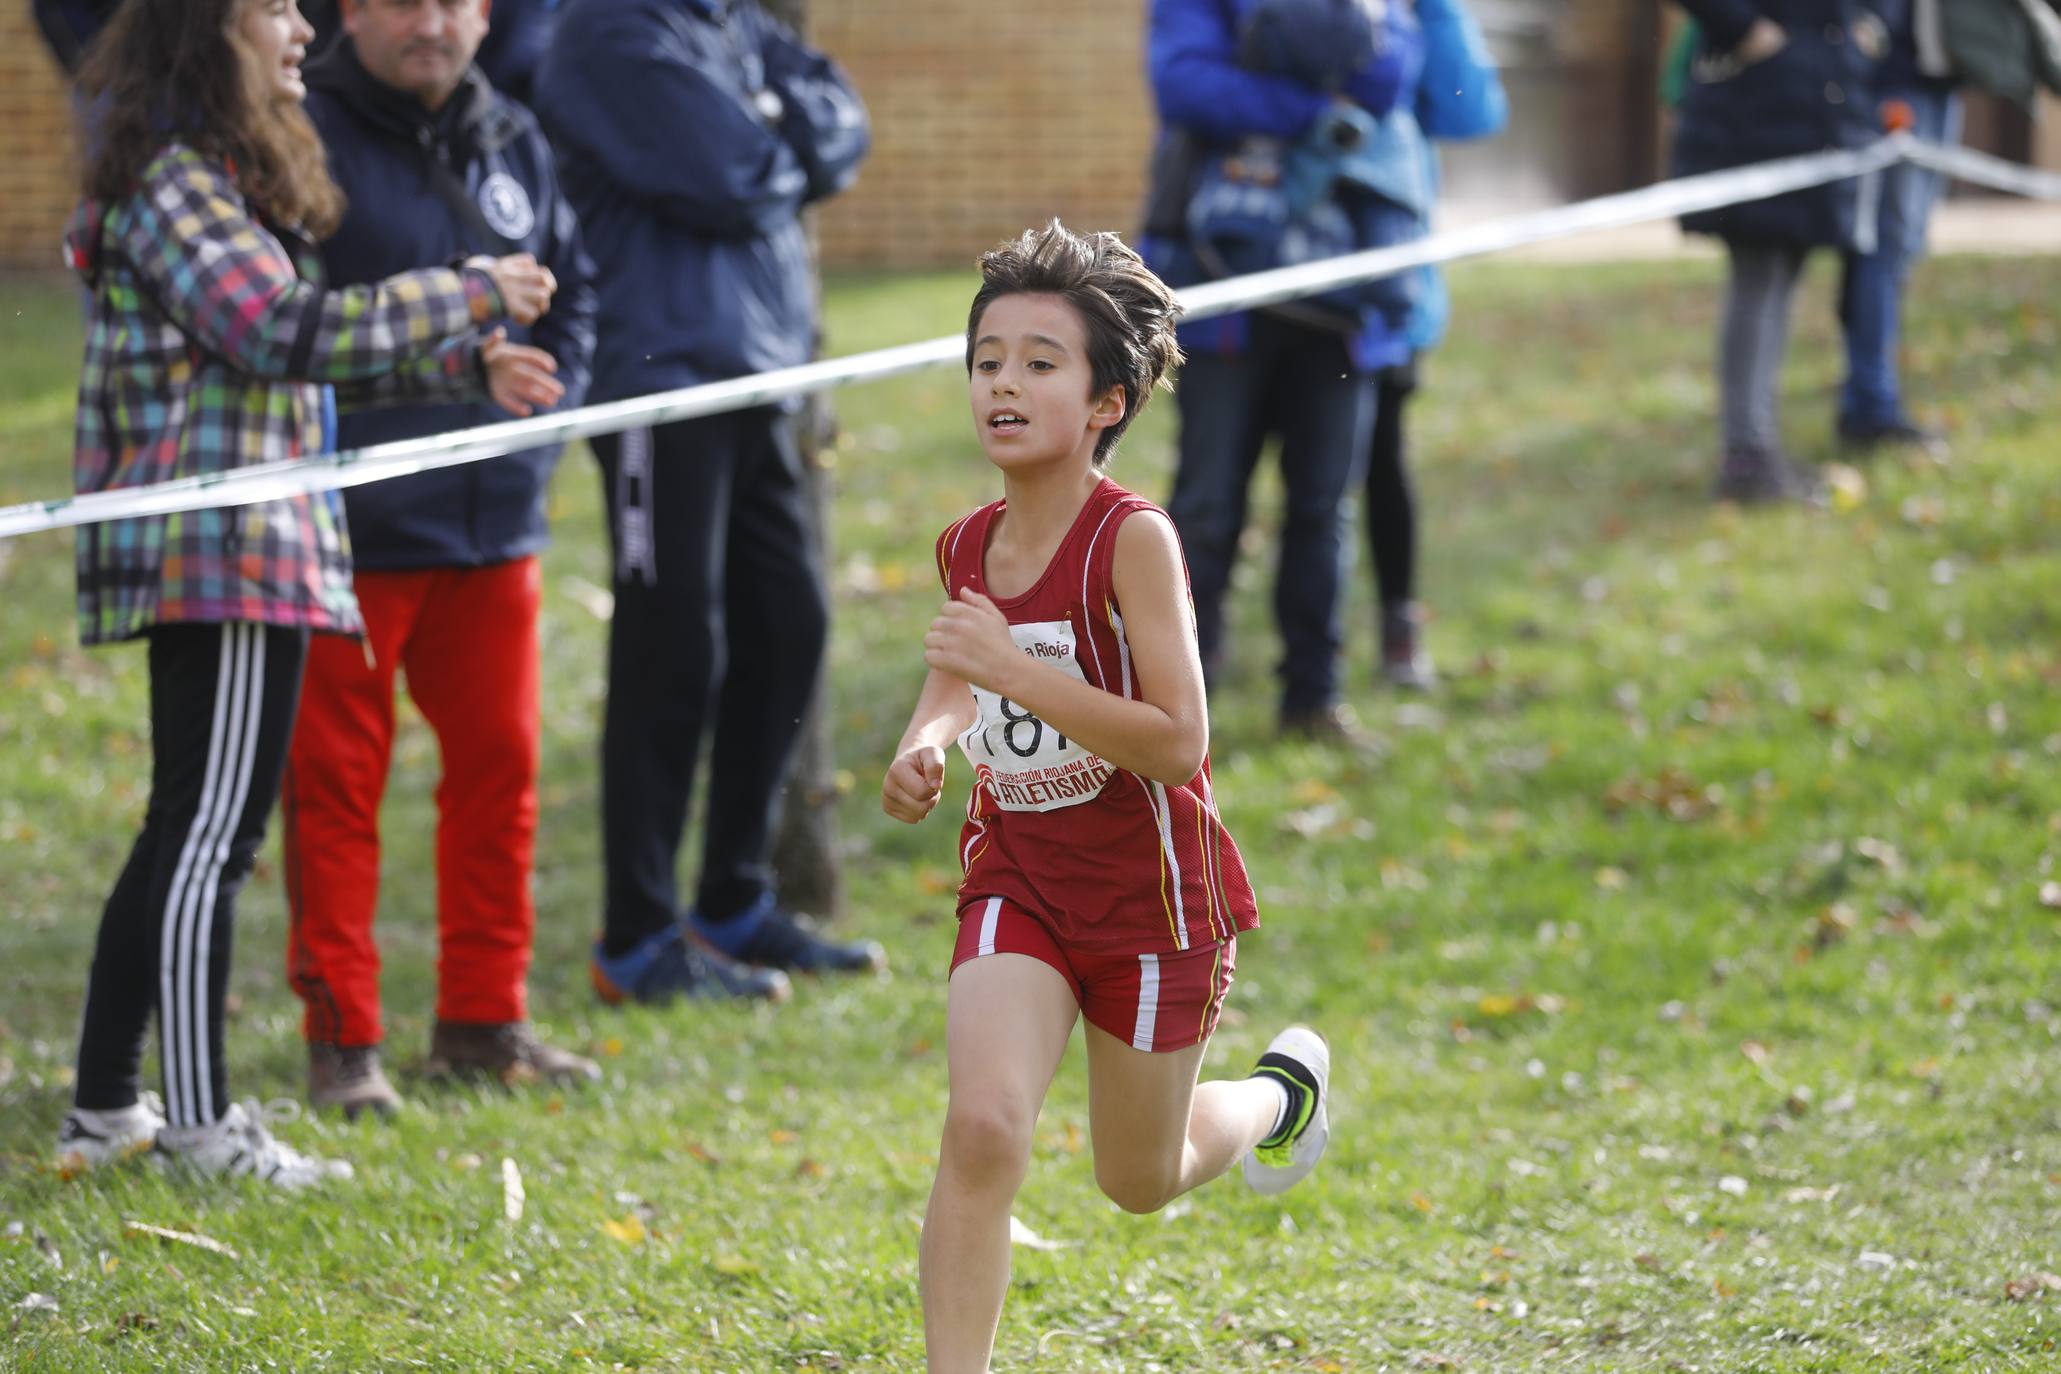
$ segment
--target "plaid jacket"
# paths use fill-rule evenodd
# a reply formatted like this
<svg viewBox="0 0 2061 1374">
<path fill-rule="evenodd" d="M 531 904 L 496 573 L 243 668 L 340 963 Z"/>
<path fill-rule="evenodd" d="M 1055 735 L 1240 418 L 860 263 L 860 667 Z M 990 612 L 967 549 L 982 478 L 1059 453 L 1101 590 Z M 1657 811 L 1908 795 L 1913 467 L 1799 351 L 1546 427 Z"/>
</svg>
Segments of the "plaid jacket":
<svg viewBox="0 0 2061 1374">
<path fill-rule="evenodd" d="M 136 192 L 118 203 L 80 205 L 67 236 L 68 255 L 93 292 L 77 410 L 74 480 L 78 493 L 105 491 L 319 453 L 325 446 L 326 383 L 345 406 L 469 399 L 483 391 L 475 326 L 501 313 L 502 301 L 487 274 L 471 269 L 418 270 L 365 286 L 326 291 L 314 246 L 303 235 L 264 223 L 236 189 L 232 170 L 175 141 L 146 167 Z M 119 520 L 81 528 L 76 542 L 80 639 L 89 645 L 125 640 L 161 623 L 245 621 L 346 633 L 361 632 L 341 502 L 329 492 L 230 509 Z"/>
</svg>

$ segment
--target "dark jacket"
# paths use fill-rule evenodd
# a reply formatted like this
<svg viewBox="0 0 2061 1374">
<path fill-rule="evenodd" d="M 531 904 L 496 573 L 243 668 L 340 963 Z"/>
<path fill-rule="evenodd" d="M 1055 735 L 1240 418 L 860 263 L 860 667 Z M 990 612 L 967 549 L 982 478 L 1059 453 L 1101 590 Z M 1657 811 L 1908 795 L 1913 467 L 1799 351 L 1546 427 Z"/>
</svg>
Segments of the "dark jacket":
<svg viewBox="0 0 2061 1374">
<path fill-rule="evenodd" d="M 537 78 L 537 101 L 594 259 L 603 266 L 593 399 L 609 400 L 803 363 L 815 347 L 817 301 L 799 210 L 850 185 L 870 142 L 859 97 L 838 68 L 747 0 L 570 0 Z"/>
<path fill-rule="evenodd" d="M 1970 84 L 2003 97 L 2029 109 L 2035 104 L 2041 87 L 2061 93 L 2061 0 L 2036 0 L 2029 6 L 2019 0 L 1942 0 L 1938 5 L 1939 35 L 1954 74 Z"/>
<path fill-rule="evenodd" d="M 32 13 L 52 54 L 67 73 L 76 74 L 86 48 L 118 7 L 118 0 L 32 0 Z"/>
<path fill-rule="evenodd" d="M 528 329 L 509 323 L 509 338 L 543 348 L 557 360 L 568 407 L 580 404 L 586 391 L 593 347 L 593 274 L 570 206 L 560 192 L 550 150 L 529 111 L 496 93 L 477 69 L 438 113 L 370 77 L 346 39 L 308 68 L 308 111 L 323 137 L 332 171 L 348 197 L 349 209 L 339 230 L 320 247 L 327 274 L 340 285 L 374 281 L 406 268 L 458 260 L 474 254 L 532 253 L 555 273 L 560 286 L 549 313 Z M 480 566 L 532 554 L 547 542 L 544 493 L 560 449 L 553 446 L 352 488 L 345 495 L 357 564 L 372 569 Z M 339 423 L 338 444 L 345 449 L 493 423 L 511 418 L 488 401 L 345 415 Z M 431 159 L 448 169 L 451 196 L 463 195 L 478 211 L 462 216 L 439 190 Z"/>
<path fill-rule="evenodd" d="M 1161 127 L 1154 177 L 1168 176 L 1170 139 L 1178 132 L 1206 152 L 1224 151 L 1251 135 L 1292 141 L 1302 136 L 1332 101 L 1334 95 L 1283 77 L 1250 70 L 1241 62 L 1237 0 L 1151 0 L 1147 48 L 1148 74 Z M 1422 36 L 1413 18 L 1398 5 L 1390 8 L 1383 51 L 1348 82 L 1341 94 L 1373 115 L 1384 115 L 1414 90 L 1423 55 Z M 1186 237 L 1150 223 L 1140 245 L 1149 264 L 1173 286 L 1191 285 L 1207 277 Z M 1181 340 L 1185 350 L 1237 354 L 1245 349 L 1250 326 L 1249 312 L 1237 312 L 1181 326 Z M 1379 366 L 1392 359 L 1372 356 L 1384 349 L 1389 329 L 1372 321 L 1348 344 L 1362 366 Z M 1172 192 L 1185 210 L 1185 190 Z M 1155 201 L 1169 188 L 1154 187 Z"/>
<path fill-rule="evenodd" d="M 1885 37 L 1904 20 L 1904 0 L 1678 0 L 1699 21 L 1703 35 L 1690 66 L 1673 153 L 1674 174 L 1691 175 L 1828 149 L 1862 147 L 1883 135 L 1875 96 L 1879 65 L 1855 39 L 1856 26 L 1880 21 Z M 1857 185 L 1850 180 L 1682 218 L 1684 229 L 1736 240 L 1853 247 L 1856 223 Z M 1731 55 L 1756 20 L 1765 17 L 1784 27 L 1789 43 L 1773 57 L 1743 68 Z"/>
</svg>

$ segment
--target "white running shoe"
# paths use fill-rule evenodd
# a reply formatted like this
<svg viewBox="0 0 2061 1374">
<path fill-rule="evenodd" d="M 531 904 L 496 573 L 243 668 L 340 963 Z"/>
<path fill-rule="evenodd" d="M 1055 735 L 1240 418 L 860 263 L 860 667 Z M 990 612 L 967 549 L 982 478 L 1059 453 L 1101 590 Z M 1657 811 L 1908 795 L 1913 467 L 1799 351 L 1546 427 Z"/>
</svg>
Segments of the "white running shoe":
<svg viewBox="0 0 2061 1374">
<path fill-rule="evenodd" d="M 66 1177 L 109 1164 L 121 1162 L 151 1150 L 166 1123 L 160 1098 L 154 1093 L 144 1092 L 136 1103 L 122 1109 L 98 1110 L 74 1107 L 66 1116 L 59 1130 L 56 1166 Z"/>
<path fill-rule="evenodd" d="M 1253 1076 L 1267 1076 L 1301 1085 L 1303 1093 L 1297 1117 L 1279 1133 L 1244 1157 L 1241 1170 L 1248 1185 L 1261 1194 L 1272 1195 L 1284 1192 L 1310 1174 L 1324 1153 L 1329 1140 L 1328 1113 L 1330 1057 L 1327 1042 L 1316 1031 L 1304 1026 L 1293 1026 L 1274 1037 Z"/>
<path fill-rule="evenodd" d="M 281 1115 L 254 1102 L 232 1105 L 224 1116 L 210 1125 L 196 1128 L 167 1128 L 158 1135 L 159 1150 L 175 1162 L 202 1174 L 226 1177 L 248 1176 L 289 1191 L 353 1177 L 354 1170 L 348 1161 L 324 1159 L 302 1153 L 276 1139 L 269 1130 L 269 1121 Z M 297 1104 L 287 1103 L 288 1109 L 297 1109 Z"/>
</svg>

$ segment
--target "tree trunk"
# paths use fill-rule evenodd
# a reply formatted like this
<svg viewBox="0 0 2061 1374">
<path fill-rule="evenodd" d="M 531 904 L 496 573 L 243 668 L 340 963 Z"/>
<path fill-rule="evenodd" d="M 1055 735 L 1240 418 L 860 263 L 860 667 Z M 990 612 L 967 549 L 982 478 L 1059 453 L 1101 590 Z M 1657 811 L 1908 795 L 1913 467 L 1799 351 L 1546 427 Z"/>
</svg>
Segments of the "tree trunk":
<svg viewBox="0 0 2061 1374">
<path fill-rule="evenodd" d="M 832 708 L 827 657 L 821 681 L 804 723 L 784 796 L 783 813 L 773 857 L 779 900 L 790 908 L 831 918 L 842 914 L 844 897 L 839 848 L 838 809 L 841 795 L 830 718 Z M 830 470 L 838 426 L 834 410 L 823 392 L 810 397 L 794 423 L 804 462 L 819 564 L 830 578 L 833 478 Z M 801 35 L 807 33 L 807 0 L 764 0 L 764 9 Z M 811 259 L 815 258 L 816 238 L 812 219 L 808 224 Z"/>
</svg>

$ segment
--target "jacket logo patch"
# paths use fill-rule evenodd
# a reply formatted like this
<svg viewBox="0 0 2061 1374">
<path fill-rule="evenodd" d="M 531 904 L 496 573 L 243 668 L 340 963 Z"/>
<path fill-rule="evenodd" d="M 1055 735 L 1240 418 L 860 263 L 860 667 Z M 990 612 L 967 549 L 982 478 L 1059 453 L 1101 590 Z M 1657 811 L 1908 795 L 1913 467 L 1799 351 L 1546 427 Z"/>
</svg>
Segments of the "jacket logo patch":
<svg viewBox="0 0 2061 1374">
<path fill-rule="evenodd" d="M 508 239 L 517 241 L 526 240 L 535 226 L 535 214 L 529 195 L 521 183 L 505 172 L 495 172 L 486 177 L 479 187 L 477 200 L 486 222 L 496 233 Z"/>
</svg>

